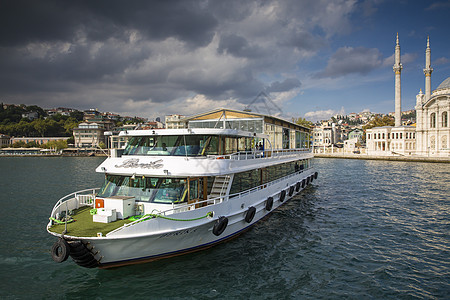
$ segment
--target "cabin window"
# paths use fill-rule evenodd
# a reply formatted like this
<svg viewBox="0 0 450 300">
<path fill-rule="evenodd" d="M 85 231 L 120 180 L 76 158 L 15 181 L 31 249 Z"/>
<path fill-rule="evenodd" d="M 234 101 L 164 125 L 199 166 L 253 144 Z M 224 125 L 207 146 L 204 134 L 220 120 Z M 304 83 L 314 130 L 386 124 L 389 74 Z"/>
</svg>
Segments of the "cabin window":
<svg viewBox="0 0 450 300">
<path fill-rule="evenodd" d="M 163 156 L 193 156 L 214 155 L 218 154 L 218 136 L 190 135 L 183 135 L 179 136 L 139 136 L 130 138 L 124 152 L 124 155 L 140 155 Z"/>
<path fill-rule="evenodd" d="M 128 196 L 135 197 L 136 201 L 140 201 L 158 203 L 179 203 L 187 201 L 186 193 L 187 189 L 186 178 L 162 178 L 140 177 L 112 175 L 107 175 L 98 196 L 104 198 L 115 196 Z"/>
<path fill-rule="evenodd" d="M 289 128 L 283 128 L 282 131 L 282 145 L 283 149 L 289 149 L 290 147 Z"/>
</svg>

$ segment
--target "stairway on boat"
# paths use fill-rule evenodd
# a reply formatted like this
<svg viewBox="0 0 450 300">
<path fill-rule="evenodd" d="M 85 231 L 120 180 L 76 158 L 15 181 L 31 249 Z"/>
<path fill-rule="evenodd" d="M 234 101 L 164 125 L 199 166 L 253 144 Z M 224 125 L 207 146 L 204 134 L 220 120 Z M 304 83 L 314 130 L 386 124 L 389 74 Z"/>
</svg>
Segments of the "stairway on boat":
<svg viewBox="0 0 450 300">
<path fill-rule="evenodd" d="M 208 195 L 208 199 L 211 199 L 225 196 L 228 193 L 231 176 L 229 175 L 223 175 L 221 176 L 216 176 L 213 183 L 210 194 Z"/>
</svg>

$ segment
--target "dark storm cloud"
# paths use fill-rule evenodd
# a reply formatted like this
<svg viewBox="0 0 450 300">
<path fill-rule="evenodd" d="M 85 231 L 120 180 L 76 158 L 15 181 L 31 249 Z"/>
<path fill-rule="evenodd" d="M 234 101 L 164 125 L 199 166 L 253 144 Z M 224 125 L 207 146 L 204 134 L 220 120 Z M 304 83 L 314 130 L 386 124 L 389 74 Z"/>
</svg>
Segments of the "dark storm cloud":
<svg viewBox="0 0 450 300">
<path fill-rule="evenodd" d="M 281 82 L 277 81 L 273 82 L 269 87 L 267 87 L 266 91 L 270 93 L 275 92 L 282 92 L 289 91 L 293 89 L 301 87 L 301 83 L 298 79 L 294 78 L 288 78 Z"/>
<path fill-rule="evenodd" d="M 382 66 L 383 62 L 381 52 L 377 49 L 372 49 L 361 47 L 356 48 L 348 47 L 341 47 L 331 57 L 328 62 L 327 66 L 323 72 L 320 72 L 315 75 L 316 78 L 335 78 L 352 74 L 357 74 L 366 75 L 371 71 Z"/>
<path fill-rule="evenodd" d="M 126 38 L 124 31 L 136 29 L 150 39 L 160 40 L 170 37 L 176 37 L 183 41 L 196 45 L 206 45 L 213 36 L 217 21 L 211 14 L 200 7 L 198 1 L 181 0 L 161 1 L 129 1 L 125 2 L 116 0 L 90 1 L 60 1 L 56 0 L 36 1 L 3 1 L 0 5 L 0 45 L 5 46 L 21 45 L 30 42 L 70 41 L 75 37 L 78 31 L 84 31 L 90 40 L 101 41 L 112 37 L 119 38 Z"/>
<path fill-rule="evenodd" d="M 250 45 L 248 41 L 244 38 L 240 36 L 232 34 L 222 36 L 219 45 L 218 49 L 217 49 L 220 54 L 228 54 L 232 55 L 236 57 L 246 57 L 256 59 L 254 58 L 260 57 L 264 54 L 264 50 L 258 47 Z"/>
<path fill-rule="evenodd" d="M 101 104 L 111 110 L 123 108 L 123 102 L 130 106 L 129 111 L 140 111 L 145 104 L 162 104 L 179 101 L 199 94 L 212 101 L 232 99 L 240 103 L 247 103 L 262 91 L 273 92 L 284 92 L 297 89 L 301 84 L 295 77 L 298 63 L 303 59 L 314 55 L 317 50 L 326 45 L 323 32 L 333 32 L 347 25 L 339 19 L 350 11 L 348 4 L 354 1 L 336 0 L 338 4 L 327 8 L 330 4 L 329 0 L 301 1 L 288 0 L 272 1 L 261 0 L 245 1 L 172 0 L 164 1 L 60 1 L 56 0 L 28 1 L 0 1 L 0 95 L 5 103 L 11 98 L 18 103 L 35 104 L 48 107 L 55 103 L 59 106 L 89 106 L 90 102 L 94 108 Z M 281 78 L 277 82 L 267 83 L 268 78 Z"/>
</svg>

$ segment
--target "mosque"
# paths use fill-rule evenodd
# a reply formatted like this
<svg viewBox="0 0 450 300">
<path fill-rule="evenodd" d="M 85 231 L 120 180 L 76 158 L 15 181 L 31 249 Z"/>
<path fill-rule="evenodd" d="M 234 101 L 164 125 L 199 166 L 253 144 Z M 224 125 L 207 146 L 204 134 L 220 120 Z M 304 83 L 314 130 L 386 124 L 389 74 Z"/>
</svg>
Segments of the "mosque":
<svg viewBox="0 0 450 300">
<path fill-rule="evenodd" d="M 425 66 L 424 70 L 425 78 L 425 93 L 424 95 L 421 88 L 416 98 L 416 126 L 402 126 L 401 119 L 401 75 L 402 65 L 400 59 L 400 48 L 398 34 L 397 35 L 395 53 L 395 62 L 393 68 L 395 75 L 395 126 L 389 126 L 377 127 L 367 130 L 366 134 L 367 138 L 366 142 L 367 152 L 368 155 L 386 156 L 417 156 L 440 157 L 450 157 L 450 148 L 449 144 L 450 130 L 448 119 L 450 108 L 450 76 L 440 84 L 437 89 L 431 92 L 431 74 L 433 70 L 431 67 L 431 52 L 429 38 L 427 38 L 427 47 L 425 53 Z"/>
</svg>

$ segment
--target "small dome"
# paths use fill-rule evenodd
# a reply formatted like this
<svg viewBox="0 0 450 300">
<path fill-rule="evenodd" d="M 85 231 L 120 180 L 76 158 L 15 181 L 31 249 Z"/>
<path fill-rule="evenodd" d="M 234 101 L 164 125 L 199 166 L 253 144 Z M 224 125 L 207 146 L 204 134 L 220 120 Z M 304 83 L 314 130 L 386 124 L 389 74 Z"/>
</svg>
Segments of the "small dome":
<svg viewBox="0 0 450 300">
<path fill-rule="evenodd" d="M 450 89 L 450 77 L 449 77 L 443 81 L 438 87 L 436 90 L 446 89 Z"/>
</svg>

